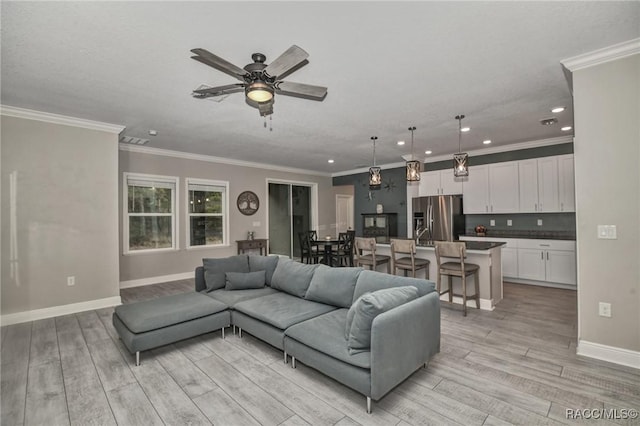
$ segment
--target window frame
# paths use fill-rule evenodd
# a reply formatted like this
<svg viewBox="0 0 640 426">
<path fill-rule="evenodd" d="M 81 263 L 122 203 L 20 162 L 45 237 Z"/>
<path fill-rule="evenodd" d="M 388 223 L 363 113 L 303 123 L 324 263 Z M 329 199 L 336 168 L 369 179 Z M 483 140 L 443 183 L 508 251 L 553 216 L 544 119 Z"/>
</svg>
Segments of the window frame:
<svg viewBox="0 0 640 426">
<path fill-rule="evenodd" d="M 187 250 L 209 249 L 213 248 L 226 247 L 230 247 L 230 218 L 229 211 L 230 202 L 229 181 L 216 180 L 196 178 L 185 178 L 185 186 L 186 232 L 185 244 Z M 218 214 L 214 213 L 190 213 L 189 197 L 190 185 L 212 186 L 224 188 L 222 203 L 223 203 L 222 213 Z M 223 244 L 191 245 L 191 216 L 206 216 L 217 217 L 221 216 L 223 221 L 222 227 L 223 237 Z"/>
<path fill-rule="evenodd" d="M 123 255 L 151 254 L 164 252 L 177 251 L 179 248 L 178 240 L 179 236 L 178 223 L 179 225 L 179 211 L 177 202 L 180 198 L 179 189 L 179 184 L 180 178 L 176 176 L 155 175 L 138 173 L 123 172 L 123 222 L 122 226 L 123 232 Z M 171 232 L 172 243 L 171 247 L 134 250 L 130 249 L 129 219 L 132 215 L 138 217 L 145 216 L 145 214 L 128 213 L 128 193 L 130 180 L 154 182 L 164 183 L 173 185 L 171 202 L 172 210 L 171 214 L 146 214 L 146 216 L 171 216 L 172 234 Z"/>
</svg>

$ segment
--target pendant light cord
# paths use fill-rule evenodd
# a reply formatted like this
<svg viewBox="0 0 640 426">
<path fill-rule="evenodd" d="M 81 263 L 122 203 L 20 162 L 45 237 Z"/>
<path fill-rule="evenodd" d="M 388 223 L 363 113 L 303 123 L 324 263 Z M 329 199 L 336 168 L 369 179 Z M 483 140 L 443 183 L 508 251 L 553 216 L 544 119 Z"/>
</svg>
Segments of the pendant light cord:
<svg viewBox="0 0 640 426">
<path fill-rule="evenodd" d="M 377 136 L 373 136 L 372 135 L 371 140 L 373 140 L 373 165 L 375 168 L 376 164 L 376 160 L 375 149 L 376 141 L 378 138 Z"/>
<path fill-rule="evenodd" d="M 411 160 L 414 160 L 414 132 L 416 129 L 416 127 L 415 126 L 411 126 L 407 129 L 411 131 Z"/>
<path fill-rule="evenodd" d="M 460 154 L 461 150 L 461 135 L 462 131 L 461 122 L 465 117 L 465 115 L 461 114 L 455 117 L 459 122 L 459 147 L 458 151 Z"/>
</svg>

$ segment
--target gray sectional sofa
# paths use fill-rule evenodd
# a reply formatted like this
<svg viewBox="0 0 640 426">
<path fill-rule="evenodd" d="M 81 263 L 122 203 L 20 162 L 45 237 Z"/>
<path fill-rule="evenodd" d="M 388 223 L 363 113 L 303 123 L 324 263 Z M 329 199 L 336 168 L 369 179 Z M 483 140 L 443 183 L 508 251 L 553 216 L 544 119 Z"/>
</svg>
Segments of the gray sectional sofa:
<svg viewBox="0 0 640 426">
<path fill-rule="evenodd" d="M 224 322 L 250 334 L 283 351 L 285 363 L 291 355 L 291 364 L 294 369 L 297 360 L 367 396 L 367 411 L 371 412 L 371 400 L 378 400 L 419 368 L 426 365 L 432 356 L 440 350 L 440 304 L 434 283 L 426 280 L 395 276 L 359 268 L 332 268 L 322 265 L 308 265 L 275 256 L 240 255 L 219 259 L 203 259 L 203 265 L 195 270 L 195 295 L 226 305 L 229 319 L 218 318 L 217 328 Z M 128 330 L 115 309 L 114 322 Z M 206 307 L 202 307 L 204 314 L 209 315 Z"/>
</svg>

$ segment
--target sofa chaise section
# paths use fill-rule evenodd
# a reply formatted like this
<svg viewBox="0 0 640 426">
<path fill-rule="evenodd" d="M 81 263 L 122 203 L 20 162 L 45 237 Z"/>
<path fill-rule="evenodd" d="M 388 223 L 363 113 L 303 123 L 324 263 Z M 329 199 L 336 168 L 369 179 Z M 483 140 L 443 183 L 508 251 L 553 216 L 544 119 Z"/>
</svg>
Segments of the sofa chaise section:
<svg viewBox="0 0 640 426">
<path fill-rule="evenodd" d="M 191 293 L 183 293 L 140 302 L 117 306 L 112 317 L 113 324 L 127 349 L 136 355 L 136 365 L 139 365 L 140 352 L 220 329 L 224 339 L 224 328 L 230 325 L 230 316 L 227 305 L 202 294 L 195 292 Z"/>
</svg>

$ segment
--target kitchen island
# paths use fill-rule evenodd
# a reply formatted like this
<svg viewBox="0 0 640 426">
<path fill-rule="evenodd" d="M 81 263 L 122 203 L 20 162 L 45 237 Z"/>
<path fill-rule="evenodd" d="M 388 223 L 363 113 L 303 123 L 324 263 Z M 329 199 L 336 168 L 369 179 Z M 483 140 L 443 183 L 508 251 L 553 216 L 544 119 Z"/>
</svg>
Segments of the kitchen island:
<svg viewBox="0 0 640 426">
<path fill-rule="evenodd" d="M 466 241 L 467 255 L 465 262 L 479 265 L 480 310 L 493 310 L 495 306 L 503 297 L 502 263 L 501 258 L 502 242 Z M 434 245 L 422 244 L 417 247 L 417 257 L 426 259 L 430 261 L 429 270 L 429 279 L 435 282 L 437 278 L 437 264 Z M 390 244 L 377 242 L 377 253 L 391 256 Z M 461 293 L 461 279 L 453 278 L 454 293 Z M 473 276 L 469 276 L 467 280 L 467 292 L 474 292 Z M 462 297 L 454 297 L 452 302 L 462 304 Z M 475 308 L 475 300 L 466 302 L 469 307 Z M 443 289 L 447 288 L 447 277 L 443 277 Z M 444 301 L 448 301 L 448 293 L 440 297 Z M 419 270 L 417 277 L 424 277 L 424 273 Z"/>
</svg>

